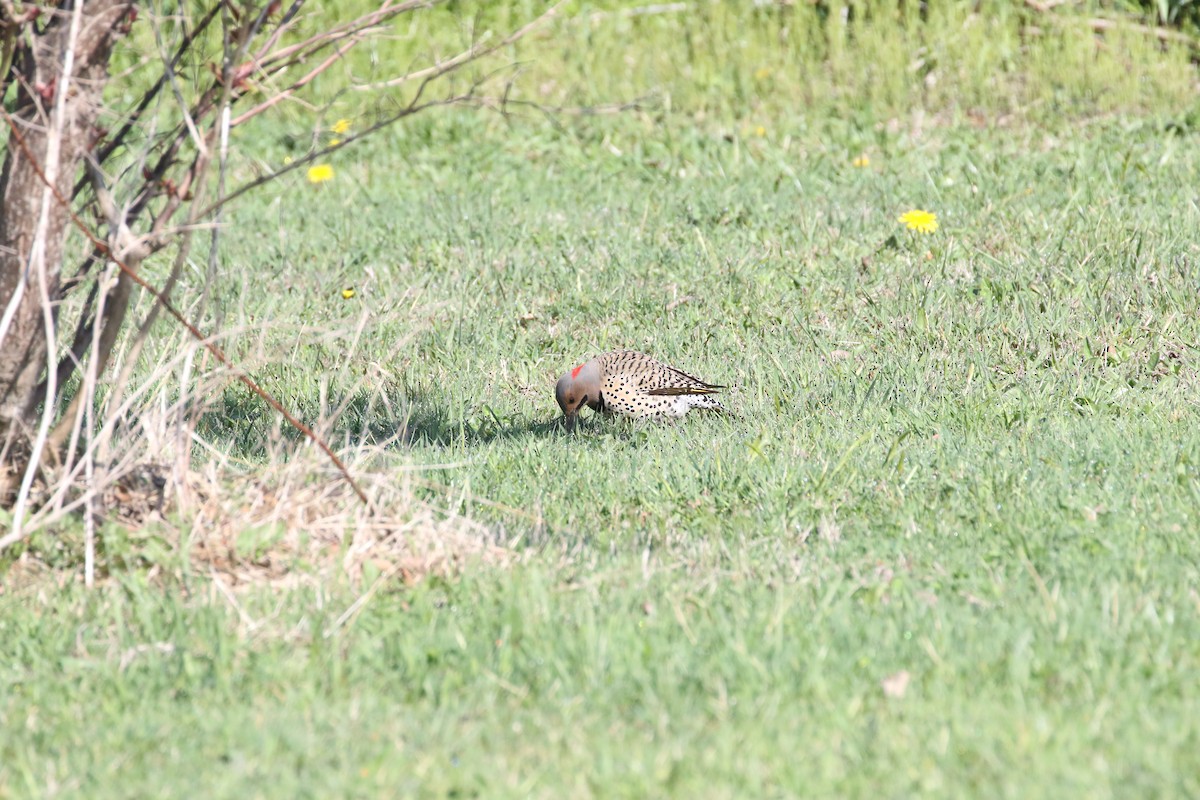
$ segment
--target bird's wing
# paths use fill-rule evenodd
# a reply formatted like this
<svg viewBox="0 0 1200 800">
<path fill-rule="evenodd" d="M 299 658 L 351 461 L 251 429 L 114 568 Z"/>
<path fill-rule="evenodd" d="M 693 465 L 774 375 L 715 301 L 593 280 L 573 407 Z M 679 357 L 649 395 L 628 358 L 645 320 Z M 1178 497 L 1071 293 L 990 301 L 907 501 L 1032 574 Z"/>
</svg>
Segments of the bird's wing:
<svg viewBox="0 0 1200 800">
<path fill-rule="evenodd" d="M 671 386 L 651 389 L 646 392 L 648 395 L 663 396 L 696 395 L 716 394 L 724 386 L 706 385 L 701 386 Z"/>
<path fill-rule="evenodd" d="M 667 385 L 661 386 L 647 390 L 647 394 L 673 396 L 678 395 L 701 394 L 713 394 L 726 387 L 720 385 L 710 384 L 688 374 L 667 365 L 660 365 L 667 373 Z"/>
<path fill-rule="evenodd" d="M 636 375 L 636 383 L 646 394 L 656 396 L 668 396 L 712 394 L 726 387 L 719 385 L 710 384 L 644 354 L 634 351 L 620 351 L 604 355 L 606 368 L 624 372 L 632 376 Z"/>
</svg>

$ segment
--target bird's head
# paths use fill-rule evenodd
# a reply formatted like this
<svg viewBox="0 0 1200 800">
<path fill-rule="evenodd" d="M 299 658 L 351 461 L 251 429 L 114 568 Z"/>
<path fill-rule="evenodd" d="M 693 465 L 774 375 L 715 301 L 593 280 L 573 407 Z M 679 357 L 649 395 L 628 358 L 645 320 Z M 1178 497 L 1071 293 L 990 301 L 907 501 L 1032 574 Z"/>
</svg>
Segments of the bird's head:
<svg viewBox="0 0 1200 800">
<path fill-rule="evenodd" d="M 595 358 L 568 371 L 561 376 L 556 385 L 556 400 L 563 412 L 567 428 L 572 429 L 579 411 L 585 404 L 595 409 L 600 409 L 601 385 L 600 365 Z"/>
</svg>

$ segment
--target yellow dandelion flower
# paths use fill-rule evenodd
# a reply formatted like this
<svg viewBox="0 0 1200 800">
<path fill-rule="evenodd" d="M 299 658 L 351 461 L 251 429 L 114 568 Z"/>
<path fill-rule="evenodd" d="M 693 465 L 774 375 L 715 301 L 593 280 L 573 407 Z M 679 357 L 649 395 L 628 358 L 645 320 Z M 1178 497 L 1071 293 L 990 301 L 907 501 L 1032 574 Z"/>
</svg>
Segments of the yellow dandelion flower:
<svg viewBox="0 0 1200 800">
<path fill-rule="evenodd" d="M 859 168 L 864 168 L 870 166 L 870 158 L 865 154 L 861 154 L 852 161 L 852 166 Z"/>
<path fill-rule="evenodd" d="M 770 76 L 772 72 L 770 68 L 765 66 L 759 68 L 754 74 L 755 79 L 760 81 L 764 80 Z"/>
<path fill-rule="evenodd" d="M 341 294 L 343 298 L 348 300 L 354 297 L 356 293 L 354 288 L 347 287 L 342 290 Z"/>
<path fill-rule="evenodd" d="M 899 221 L 905 224 L 909 230 L 914 230 L 923 234 L 934 233 L 938 228 L 938 223 L 935 213 L 918 209 L 914 209 L 907 212 L 899 217 Z"/>
<path fill-rule="evenodd" d="M 332 126 L 331 131 L 336 134 L 345 134 L 350 130 L 351 122 L 347 119 L 340 119 Z"/>
<path fill-rule="evenodd" d="M 767 132 L 766 128 L 760 125 L 756 127 L 755 131 L 755 135 L 760 138 L 766 137 Z"/>
<path fill-rule="evenodd" d="M 336 146 L 341 143 L 342 140 L 338 138 L 334 138 L 329 141 L 329 146 Z"/>
<path fill-rule="evenodd" d="M 318 184 L 332 179 L 334 175 L 333 166 L 326 164 L 312 165 L 307 171 L 307 180 L 311 183 Z"/>
</svg>

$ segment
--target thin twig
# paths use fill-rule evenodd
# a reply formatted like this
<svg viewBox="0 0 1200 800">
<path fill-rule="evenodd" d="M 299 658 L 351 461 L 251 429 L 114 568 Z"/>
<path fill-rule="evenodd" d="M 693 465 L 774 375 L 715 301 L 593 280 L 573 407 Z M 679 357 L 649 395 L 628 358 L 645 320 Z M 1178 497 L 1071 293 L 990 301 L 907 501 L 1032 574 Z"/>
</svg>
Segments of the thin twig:
<svg viewBox="0 0 1200 800">
<path fill-rule="evenodd" d="M 95 560 L 95 540 L 96 514 L 93 505 L 96 493 L 95 488 L 95 459 L 93 443 L 94 419 L 94 394 L 99 372 L 96 358 L 89 359 L 88 372 L 82 392 L 86 395 L 83 406 L 85 413 L 80 423 L 86 432 L 86 443 L 84 456 L 86 496 L 87 500 L 85 512 L 85 587 L 92 588 L 94 584 Z M 96 312 L 98 318 L 103 314 L 106 291 L 101 287 Z M 94 327 L 93 353 L 99 349 L 99 329 Z M 67 452 L 69 457 L 75 450 L 75 445 L 73 441 Z M 77 425 L 71 434 L 74 441 L 80 426 Z"/>
<path fill-rule="evenodd" d="M 267 47 L 262 48 L 255 60 L 258 70 L 275 72 L 274 68 L 284 62 L 289 65 L 308 58 L 334 42 L 346 37 L 354 35 L 404 13 L 420 8 L 430 8 L 446 0 L 408 0 L 396 6 L 387 1 L 376 11 L 312 36 L 304 41 L 290 45 L 272 53 L 267 53 Z"/>
<path fill-rule="evenodd" d="M 378 83 L 353 86 L 358 91 L 371 91 L 398 86 L 414 80 L 421 80 L 442 75 L 452 71 L 465 64 L 487 56 L 506 46 L 511 45 L 554 16 L 567 0 L 559 0 L 543 13 L 496 44 L 486 48 L 481 48 L 482 41 L 476 43 L 466 50 L 446 61 L 399 77 Z"/>
<path fill-rule="evenodd" d="M 672 2 L 666 3 L 654 4 L 640 7 L 617 9 L 609 11 L 596 11 L 586 15 L 586 19 L 592 22 L 597 22 L 610 17 L 625 17 L 648 16 L 683 12 L 691 9 L 694 4 L 687 2 Z"/>
<path fill-rule="evenodd" d="M 6 110 L 0 109 L 0 113 L 10 127 L 11 137 L 22 150 L 41 179 L 50 189 L 59 203 L 63 205 L 74 224 L 93 244 L 107 254 L 123 273 L 144 289 L 152 294 L 181 325 L 224 366 L 230 369 L 237 379 L 281 415 L 290 425 L 316 444 L 332 462 L 363 503 L 371 506 L 368 497 L 349 472 L 348 468 L 329 446 L 306 425 L 287 411 L 282 404 L 247 376 L 236 369 L 232 361 L 202 333 L 176 310 L 167 298 L 113 254 L 107 243 L 94 234 L 70 208 L 69 202 L 58 191 L 42 171 L 24 139 Z M 0 550 L 18 540 L 14 536 L 19 530 L 19 522 L 13 533 L 0 540 Z"/>
<path fill-rule="evenodd" d="M 75 61 L 75 50 L 82 18 L 83 2 L 76 4 L 71 17 L 62 71 L 58 79 L 52 123 L 46 142 L 46 167 L 44 173 L 5 110 L 5 117 L 10 121 L 13 136 L 20 142 L 31 164 L 45 183 L 39 215 L 29 256 L 29 271 L 37 275 L 46 339 L 47 391 L 37 435 L 33 442 L 32 451 L 21 482 L 13 512 L 12 531 L 0 539 L 0 551 L 23 538 L 24 512 L 34 477 L 41 468 L 41 460 L 56 409 L 54 399 L 55 389 L 57 340 L 54 312 L 51 302 L 46 252 L 52 197 L 59 195 L 55 185 L 60 167 L 60 151 L 66 119 L 66 104 Z"/>
<path fill-rule="evenodd" d="M 224 352 L 185 318 L 170 302 L 171 279 L 161 292 L 141 278 L 136 267 L 144 257 L 177 239 L 181 229 L 185 240 L 171 276 L 175 278 L 186 250 L 187 234 L 241 194 L 425 108 L 475 100 L 479 80 L 465 93 L 422 103 L 422 94 L 431 81 L 517 41 L 557 13 L 566 0 L 560 0 L 534 19 L 495 44 L 476 43 L 452 59 L 406 75 L 386 85 L 421 81 L 408 104 L 360 134 L 348 138 L 336 146 L 316 151 L 273 174 L 225 194 L 223 173 L 218 197 L 201 210 L 205 174 L 216 138 L 220 136 L 222 174 L 225 170 L 229 130 L 292 96 L 339 60 L 376 25 L 414 8 L 434 6 L 439 0 L 384 1 L 376 11 L 303 42 L 273 51 L 284 30 L 290 28 L 304 1 L 294 0 L 281 21 L 249 61 L 243 61 L 250 45 L 268 19 L 270 4 L 262 4 L 254 15 L 243 16 L 237 32 L 234 58 L 228 33 L 222 75 L 188 108 L 182 108 L 183 120 L 169 132 L 162 145 L 149 148 L 158 153 L 132 203 L 119 216 L 107 214 L 112 232 L 106 242 L 78 217 L 51 182 L 47 184 L 72 221 L 95 246 L 88 264 L 107 259 L 119 269 L 119 284 L 141 286 L 157 298 L 142 332 L 163 307 L 224 366 L 290 424 L 312 441 L 330 458 L 362 501 L 369 503 L 367 497 L 329 445 L 247 376 L 236 369 Z M 86 309 L 75 337 L 81 353 L 71 352 L 58 366 L 68 373 L 79 366 L 89 338 L 93 342 L 89 373 L 102 371 L 126 306 L 119 296 L 103 304 L 90 319 Z M 163 88 L 169 86 L 179 101 L 183 97 L 174 80 L 175 68 L 195 45 L 198 36 L 227 5 L 222 3 L 210 8 L 198 26 L 187 34 L 169 58 L 157 26 L 155 32 L 165 66 L 163 77 L 144 95 L 117 135 L 97 155 L 100 160 L 114 152 Z M 229 108 L 242 96 L 238 81 L 252 70 L 272 75 L 332 47 L 317 66 L 268 101 L 232 119 Z M 166 202 L 154 213 L 149 232 L 137 237 L 127 227 L 166 189 Z M 165 174 L 181 165 L 179 155 L 190 140 L 197 152 L 176 183 L 166 182 Z M 50 363 L 44 395 L 54 404 L 60 370 Z M 172 231 L 168 223 L 186 200 L 191 202 L 188 224 Z M 27 151 L 27 147 L 9 115 L 3 114 L 14 134 L 9 139 Z M 219 120 L 205 133 L 200 123 L 215 111 Z M 215 261 L 219 224 L 215 226 L 208 260 Z M 130 357 L 121 372 L 123 379 L 137 358 Z M 85 402 L 86 391 L 72 397 L 72 404 Z M 77 413 L 67 413 L 62 422 L 78 418 Z"/>
<path fill-rule="evenodd" d="M 188 183 L 196 187 L 182 235 L 167 238 L 163 229 L 170 216 L 165 211 L 155 221 L 155 238 L 164 243 L 169 240 L 178 241 L 178 246 L 171 270 L 161 291 L 163 298 L 169 298 L 183 271 L 190 253 L 193 226 L 197 223 L 195 212 L 205 193 L 206 183 L 204 179 L 212 154 L 211 139 L 215 132 L 210 129 L 202 135 L 197 131 L 194 136 L 197 154 L 188 172 Z M 162 306 L 156 303 L 149 310 L 137 331 L 127 356 L 107 400 L 109 408 L 119 406 L 129 379 Z M 102 339 L 100 349 L 93 352 L 93 358 L 99 359 L 102 372 L 115 342 L 115 336 L 128 304 L 127 293 L 122 299 L 121 308 L 114 312 L 113 335 Z M 181 95 L 177 95 L 181 112 L 186 120 L 190 119 L 186 105 Z M 228 101 L 229 91 L 227 82 L 223 82 L 223 101 Z M 106 456 L 107 438 L 101 438 L 102 456 Z M 155 40 L 161 40 L 161 33 L 156 25 Z M 176 194 L 181 195 L 187 190 L 181 185 Z M 115 220 L 115 224 L 124 224 L 124 220 Z M 105 333 L 109 327 L 106 322 Z"/>
<path fill-rule="evenodd" d="M 310 47 L 297 57 L 310 58 L 345 36 L 361 31 L 383 20 L 412 9 L 434 4 L 428 0 L 410 0 L 397 6 L 386 3 L 383 9 L 313 37 L 301 44 Z M 167 137 L 168 143 L 148 173 L 143 188 L 128 209 L 128 219 L 132 221 L 140 216 L 148 202 L 156 195 L 155 190 L 169 169 L 175 164 L 180 149 L 187 136 L 187 130 L 180 124 Z M 245 38 L 232 60 L 227 58 L 221 77 L 201 95 L 192 108 L 191 115 L 195 120 L 205 116 L 217 106 L 216 97 L 235 88 L 244 70 L 249 74 L 249 64 L 234 68 L 233 63 L 242 63 L 250 40 Z M 154 230 L 156 234 L 163 223 L 173 215 L 182 201 L 186 186 L 191 186 L 192 171 L 189 170 L 156 219 Z M 276 74 L 291 65 L 292 61 L 278 62 L 279 53 L 274 53 L 255 65 L 258 70 Z M 255 21 L 254 32 L 265 18 L 261 12 Z M 239 99 L 242 95 L 232 95 L 232 100 Z M 226 8 L 226 4 L 220 3 L 219 8 Z"/>
<path fill-rule="evenodd" d="M 98 164 L 103 164 L 123 143 L 125 138 L 140 120 L 142 115 L 167 82 L 165 73 L 155 83 L 150 89 L 145 92 L 136 107 L 116 134 L 98 150 L 95 157 Z M 171 61 L 171 66 L 176 67 L 196 40 L 206 30 L 225 3 L 218 2 L 213 5 L 205 16 L 184 38 Z M 72 193 L 72 199 L 88 185 L 88 179 L 84 176 L 75 186 Z"/>
<path fill-rule="evenodd" d="M 239 125 L 288 98 L 297 90 L 305 86 L 338 61 L 351 49 L 363 40 L 356 37 L 345 42 L 323 61 L 301 78 L 285 89 L 275 94 L 271 98 L 237 117 L 232 122 L 232 128 Z"/>
<path fill-rule="evenodd" d="M 1024 0 L 1024 4 L 1028 7 L 1040 13 L 1046 13 L 1058 6 L 1071 2 L 1071 0 Z"/>
<path fill-rule="evenodd" d="M 178 105 L 183 121 L 196 148 L 203 154 L 206 150 L 206 144 L 197 127 L 196 122 L 192 117 L 182 91 L 178 83 L 174 66 L 171 58 L 166 57 L 166 50 L 163 39 L 161 28 L 156 20 L 151 25 L 153 29 L 155 42 L 160 53 L 160 57 L 163 65 L 163 71 Z"/>
<path fill-rule="evenodd" d="M 402 119 L 432 107 L 459 104 L 472 100 L 474 96 L 470 91 L 463 94 L 419 104 L 406 106 L 396 113 L 371 126 L 358 134 L 348 136 L 337 144 L 325 147 L 296 159 L 273 172 L 250 181 L 240 186 L 221 199 L 209 205 L 197 217 L 206 218 L 227 203 L 252 190 L 288 173 L 296 170 L 326 155 L 342 149 L 355 142 L 365 138 Z"/>
<path fill-rule="evenodd" d="M 476 81 L 467 92 L 457 95 L 423 103 L 419 102 L 426 88 L 435 80 L 470 62 L 459 62 L 454 64 L 444 63 L 436 72 L 429 74 L 423 79 L 409 103 L 397 112 L 377 122 L 358 134 L 348 136 L 337 143 L 317 150 L 292 162 L 273 172 L 248 182 L 205 209 L 197 217 L 203 218 L 207 217 L 225 204 L 243 194 L 331 153 L 344 148 L 402 119 L 432 107 L 459 104 L 478 100 L 475 90 L 491 76 Z M 530 23 L 494 47 L 479 53 L 479 59 L 524 35 L 534 27 L 534 23 Z M 544 19 L 558 8 L 565 0 L 561 1 L 533 22 Z"/>
<path fill-rule="evenodd" d="M 1092 30 L 1098 33 L 1113 31 L 1126 30 L 1137 33 L 1152 36 L 1163 42 L 1176 42 L 1187 45 L 1194 50 L 1200 48 L 1200 43 L 1194 38 L 1180 31 L 1174 31 L 1161 27 L 1128 22 L 1123 22 L 1101 18 L 1088 18 L 1087 23 Z"/>
<path fill-rule="evenodd" d="M 283 33 L 291 28 L 295 17 L 306 0 L 295 0 L 282 17 L 262 46 L 259 50 L 261 54 L 270 51 L 278 42 Z"/>
<path fill-rule="evenodd" d="M 1080 19 L 1097 34 L 1124 30 L 1154 37 L 1163 43 L 1174 42 L 1186 45 L 1193 51 L 1200 50 L 1200 40 L 1181 31 L 1176 31 L 1163 27 L 1096 17 L 1085 18 L 1069 15 L 1065 17 L 1050 13 L 1058 6 L 1067 4 L 1071 0 L 1024 0 L 1024 6 L 1038 13 L 1045 15 L 1047 19 L 1062 24 L 1074 19 Z M 1028 33 L 1040 33 L 1037 29 L 1025 28 Z"/>
</svg>

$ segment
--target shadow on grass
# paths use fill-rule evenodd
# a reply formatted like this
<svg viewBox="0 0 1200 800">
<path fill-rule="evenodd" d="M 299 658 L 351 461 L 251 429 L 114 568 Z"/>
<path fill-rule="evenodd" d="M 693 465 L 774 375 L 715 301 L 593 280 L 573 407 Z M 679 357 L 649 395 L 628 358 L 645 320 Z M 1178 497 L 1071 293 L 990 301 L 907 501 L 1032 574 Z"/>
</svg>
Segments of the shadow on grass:
<svg viewBox="0 0 1200 800">
<path fill-rule="evenodd" d="M 501 415 L 485 404 L 470 409 L 460 419 L 451 415 L 445 403 L 427 393 L 397 391 L 393 397 L 364 389 L 351 397 L 331 398 L 324 419 L 314 398 L 292 396 L 280 398 L 287 409 L 336 449 L 348 443 L 374 445 L 386 448 L 415 445 L 439 447 L 469 446 L 534 437 L 568 436 L 560 417 L 538 420 L 517 414 Z M 262 453 L 264 442 L 295 443 L 306 437 L 240 385 L 229 386 L 204 412 L 196 424 L 196 433 L 207 441 L 227 443 L 229 455 L 250 458 Z M 588 420 L 578 426 L 584 430 L 593 427 L 597 422 Z"/>
<path fill-rule="evenodd" d="M 443 404 L 414 401 L 410 406 L 398 440 L 408 444 L 421 444 L 445 447 L 454 445 L 469 446 L 534 437 L 547 437 L 568 435 L 559 417 L 538 421 L 519 415 L 499 415 L 489 406 L 483 405 L 464 418 L 452 419 Z"/>
</svg>

